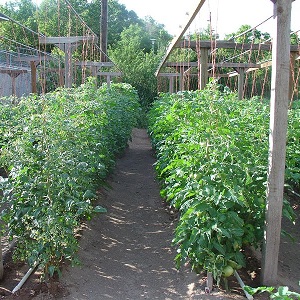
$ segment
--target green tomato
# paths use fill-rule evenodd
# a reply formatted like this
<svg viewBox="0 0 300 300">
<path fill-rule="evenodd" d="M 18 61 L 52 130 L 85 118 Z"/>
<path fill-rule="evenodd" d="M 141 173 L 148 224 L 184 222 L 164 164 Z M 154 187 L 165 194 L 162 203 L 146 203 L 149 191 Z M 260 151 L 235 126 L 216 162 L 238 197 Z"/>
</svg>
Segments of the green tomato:
<svg viewBox="0 0 300 300">
<path fill-rule="evenodd" d="M 225 266 L 222 273 L 224 277 L 228 277 L 232 275 L 234 272 L 234 268 L 233 270 L 232 266 L 228 265 L 226 266 Z"/>
</svg>

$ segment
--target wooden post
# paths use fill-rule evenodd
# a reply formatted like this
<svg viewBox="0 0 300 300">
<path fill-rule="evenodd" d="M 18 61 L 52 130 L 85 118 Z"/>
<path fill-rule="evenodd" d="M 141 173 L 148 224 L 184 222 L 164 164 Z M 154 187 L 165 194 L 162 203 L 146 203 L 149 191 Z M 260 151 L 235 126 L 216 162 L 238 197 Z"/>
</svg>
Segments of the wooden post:
<svg viewBox="0 0 300 300">
<path fill-rule="evenodd" d="M 267 188 L 267 200 L 262 263 L 262 275 L 261 279 L 263 285 L 277 285 L 278 259 L 280 241 L 284 183 L 285 167 L 286 146 L 288 102 L 290 67 L 290 35 L 291 13 L 291 6 L 292 0 L 272 0 L 274 3 L 274 17 L 276 24 L 277 31 L 273 39 L 272 56 L 273 63 L 272 70 L 270 121 L 269 152 L 269 166 Z"/>
<path fill-rule="evenodd" d="M 180 67 L 180 71 L 179 82 L 179 91 L 184 91 L 184 67 Z"/>
<path fill-rule="evenodd" d="M 294 79 L 295 81 L 295 65 L 296 59 L 298 55 L 298 52 L 291 52 L 290 57 L 290 71 L 289 88 L 289 100 L 292 101 L 294 96 L 295 84 Z"/>
<path fill-rule="evenodd" d="M 103 62 L 107 61 L 107 42 L 108 22 L 108 1 L 106 0 L 101 0 L 101 15 L 100 34 L 100 43 L 101 57 L 101 61 Z"/>
<path fill-rule="evenodd" d="M 37 78 L 36 65 L 35 61 L 30 61 L 31 73 L 31 89 L 32 93 L 37 93 Z"/>
<path fill-rule="evenodd" d="M 4 273 L 3 258 L 2 246 L 1 239 L 1 235 L 0 237 L 0 281 L 3 277 Z"/>
<path fill-rule="evenodd" d="M 15 96 L 16 96 L 17 92 L 16 87 L 16 78 L 22 73 L 18 71 L 11 71 L 9 74 L 12 80 L 12 95 Z"/>
<path fill-rule="evenodd" d="M 174 78 L 175 77 L 171 76 L 169 78 L 169 93 L 174 93 Z"/>
<path fill-rule="evenodd" d="M 204 89 L 208 82 L 208 49 L 206 48 L 201 48 L 200 51 L 200 71 L 199 69 L 200 75 L 200 90 Z"/>
<path fill-rule="evenodd" d="M 237 68 L 237 72 L 239 73 L 238 80 L 238 99 L 241 100 L 243 99 L 244 84 L 245 80 L 244 81 L 245 77 L 245 69 L 241 67 L 242 68 Z"/>
<path fill-rule="evenodd" d="M 65 57 L 65 87 L 67 88 L 71 88 L 72 86 L 73 80 L 72 56 L 73 49 L 72 48 L 72 44 L 70 43 L 65 43 L 63 49 L 64 47 Z"/>
</svg>

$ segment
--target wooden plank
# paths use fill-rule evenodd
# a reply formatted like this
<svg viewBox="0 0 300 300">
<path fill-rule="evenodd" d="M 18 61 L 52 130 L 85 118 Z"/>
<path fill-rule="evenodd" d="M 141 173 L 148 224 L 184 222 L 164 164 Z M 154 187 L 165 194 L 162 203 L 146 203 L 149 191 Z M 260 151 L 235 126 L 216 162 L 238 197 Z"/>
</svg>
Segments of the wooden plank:
<svg viewBox="0 0 300 300">
<path fill-rule="evenodd" d="M 246 70 L 246 73 L 250 73 L 250 72 L 258 70 L 260 68 L 250 68 Z"/>
<path fill-rule="evenodd" d="M 200 90 L 204 89 L 206 86 L 208 82 L 208 49 L 203 48 L 205 49 L 200 49 L 200 86 Z"/>
<path fill-rule="evenodd" d="M 239 74 L 238 79 L 238 99 L 241 100 L 243 99 L 244 84 L 245 80 L 245 69 L 243 68 L 237 68 L 237 73 Z"/>
<path fill-rule="evenodd" d="M 212 66 L 219 68 L 223 67 L 230 68 L 244 67 L 245 68 L 260 68 L 261 65 L 260 64 L 252 63 L 242 63 L 226 62 L 223 62 L 219 63 L 214 63 L 216 64 L 211 63 L 207 63 L 208 68 L 209 67 L 214 67 Z M 167 67 L 198 67 L 198 62 L 166 62 L 165 65 Z"/>
<path fill-rule="evenodd" d="M 178 77 L 182 75 L 179 73 L 160 73 L 156 76 L 161 77 Z"/>
<path fill-rule="evenodd" d="M 69 37 L 39 37 L 39 42 L 43 44 L 78 44 L 89 41 L 97 42 L 98 40 L 97 36 L 71 36 Z"/>
<path fill-rule="evenodd" d="M 114 66 L 114 63 L 112 62 L 102 62 L 86 61 L 82 61 L 74 63 L 78 66 L 87 67 L 110 67 Z"/>
<path fill-rule="evenodd" d="M 165 55 L 162 60 L 155 74 L 157 76 L 160 71 L 162 67 L 169 57 L 172 51 L 180 41 L 182 38 L 184 34 L 195 18 L 206 0 L 200 0 L 195 9 L 191 13 L 187 14 L 192 16 L 187 20 L 187 21 L 185 26 L 184 26 L 179 34 L 175 36 L 167 50 Z"/>
<path fill-rule="evenodd" d="M 0 237 L 0 280 L 2 280 L 4 273 L 3 257 L 2 244 L 1 239 L 1 235 Z"/>
<path fill-rule="evenodd" d="M 22 73 L 26 73 L 29 71 L 26 69 L 8 69 L 10 68 L 5 69 L 4 70 L 1 66 L 0 73 L 5 74 L 7 74 L 11 76 L 15 76 L 13 75 L 16 74 L 20 75 Z"/>
<path fill-rule="evenodd" d="M 243 50 L 256 50 L 271 51 L 272 49 L 272 44 L 270 43 L 266 44 L 264 43 L 258 44 L 254 44 L 238 43 L 230 41 L 222 40 L 216 40 L 216 43 L 214 43 L 214 48 L 230 49 Z M 207 40 L 199 41 L 201 42 L 191 41 L 187 42 L 181 41 L 182 42 L 176 44 L 175 46 L 181 48 L 190 48 L 194 50 L 195 50 L 200 47 L 200 48 L 204 48 L 211 49 L 212 45 L 211 41 Z M 291 52 L 292 51 L 298 52 L 298 45 L 290 45 Z"/>
<path fill-rule="evenodd" d="M 2 13 L 0 13 L 0 21 L 9 21 L 10 19 L 10 18 Z"/>
<path fill-rule="evenodd" d="M 262 274 L 261 279 L 263 285 L 271 286 L 277 284 L 278 259 L 281 231 L 281 226 L 283 199 L 285 166 L 287 130 L 288 108 L 289 101 L 288 97 L 289 89 L 290 53 L 290 36 L 291 14 L 292 0 L 277 0 L 274 6 L 274 19 L 276 28 L 276 32 L 273 38 L 273 43 L 272 58 L 273 62 L 272 69 L 271 94 L 270 119 L 269 152 L 269 164 L 267 188 L 266 218 L 265 222 L 262 265 Z"/>
<path fill-rule="evenodd" d="M 262 68 L 266 68 L 267 67 L 272 66 L 272 61 L 266 61 L 268 62 L 261 63 L 260 67 Z"/>
<path fill-rule="evenodd" d="M 122 76 L 122 73 L 120 72 L 103 72 L 99 71 L 98 70 L 97 75 L 104 76 Z"/>
<path fill-rule="evenodd" d="M 101 11 L 100 30 L 100 52 L 101 50 L 100 56 L 101 54 L 100 60 L 103 62 L 107 61 L 107 49 L 108 29 L 108 0 L 102 0 L 101 3 Z"/>
<path fill-rule="evenodd" d="M 53 58 L 49 55 L 44 55 L 42 56 L 26 56 L 15 58 L 14 61 L 23 62 L 29 62 L 29 63 L 33 61 L 33 62 L 40 63 L 43 61 L 51 61 L 55 59 Z"/>
<path fill-rule="evenodd" d="M 289 87 L 289 99 L 290 101 L 294 100 L 292 99 L 294 95 L 295 83 L 295 68 L 296 58 L 298 54 L 298 53 L 295 52 L 291 52 L 290 55 L 290 70 Z"/>
<path fill-rule="evenodd" d="M 36 73 L 37 69 L 36 66 L 35 61 L 30 61 L 31 71 L 31 89 L 32 93 L 37 93 L 37 71 Z"/>
</svg>

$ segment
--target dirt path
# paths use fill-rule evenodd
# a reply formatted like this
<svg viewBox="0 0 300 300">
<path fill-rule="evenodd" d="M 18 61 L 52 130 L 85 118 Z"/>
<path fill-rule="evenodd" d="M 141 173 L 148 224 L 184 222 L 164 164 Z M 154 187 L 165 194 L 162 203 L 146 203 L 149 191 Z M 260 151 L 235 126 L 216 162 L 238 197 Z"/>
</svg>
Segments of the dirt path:
<svg viewBox="0 0 300 300">
<path fill-rule="evenodd" d="M 216 293 L 212 296 L 206 296 L 203 291 L 205 282 L 187 269 L 176 270 L 174 263 L 175 249 L 170 248 L 174 227 L 172 218 L 163 206 L 153 169 L 154 157 L 149 140 L 145 130 L 135 129 L 133 133 L 133 139 L 123 157 L 118 160 L 115 171 L 109 183 L 113 189 L 104 192 L 101 204 L 108 209 L 108 213 L 97 216 L 87 225 L 82 234 L 80 245 L 79 257 L 82 263 L 80 267 L 67 267 L 62 278 L 62 283 L 66 288 L 68 295 L 62 298 L 66 300 L 75 300 L 112 299 L 116 300 L 159 299 L 225 299 L 223 293 Z M 239 299 L 236 295 L 227 295 L 226 299 Z"/>
</svg>

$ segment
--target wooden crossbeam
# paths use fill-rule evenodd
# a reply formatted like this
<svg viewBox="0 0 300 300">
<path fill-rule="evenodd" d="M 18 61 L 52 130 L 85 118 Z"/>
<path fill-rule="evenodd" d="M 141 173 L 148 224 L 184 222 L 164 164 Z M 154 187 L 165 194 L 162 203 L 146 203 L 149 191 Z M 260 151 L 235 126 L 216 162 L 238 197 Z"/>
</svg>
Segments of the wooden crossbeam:
<svg viewBox="0 0 300 300">
<path fill-rule="evenodd" d="M 23 62 L 34 62 L 39 63 L 43 61 L 49 61 L 54 59 L 49 55 L 44 55 L 42 56 L 26 56 L 14 58 L 14 61 Z"/>
<path fill-rule="evenodd" d="M 99 71 L 98 70 L 97 75 L 104 76 L 122 76 L 122 73 L 120 72 L 103 72 Z"/>
<path fill-rule="evenodd" d="M 81 43 L 89 41 L 92 41 L 97 42 L 98 40 L 99 39 L 95 36 L 71 36 L 69 37 L 39 37 L 39 42 L 43 44 L 55 44 L 59 45 L 60 44 L 74 44 Z"/>
<path fill-rule="evenodd" d="M 262 66 L 260 64 L 252 63 L 243 63 L 225 62 L 220 62 L 222 63 L 218 63 L 212 64 L 214 63 L 207 63 L 208 67 L 212 67 L 223 68 L 221 67 L 228 68 L 235 68 L 239 67 L 250 68 L 258 68 Z M 167 67 L 198 67 L 198 62 L 168 62 L 164 65 Z"/>
<path fill-rule="evenodd" d="M 160 73 L 156 76 L 163 77 L 178 77 L 182 75 L 183 74 L 177 73 Z"/>
<path fill-rule="evenodd" d="M 102 62 L 86 61 L 82 61 L 74 63 L 78 66 L 87 67 L 110 67 L 114 66 L 114 63 L 112 62 Z"/>
<path fill-rule="evenodd" d="M 19 73 L 17 72 L 25 73 L 29 71 L 31 69 L 24 67 L 14 67 L 10 66 L 0 65 L 0 73 Z"/>
<path fill-rule="evenodd" d="M 248 50 L 258 50 L 271 51 L 272 49 L 272 45 L 271 43 L 267 44 L 263 43 L 257 44 L 241 43 L 231 42 L 233 41 L 216 40 L 216 41 L 213 46 L 217 48 L 227 49 Z M 190 48 L 194 50 L 198 48 L 204 48 L 211 49 L 212 45 L 211 41 L 205 40 L 199 42 L 193 41 L 189 41 L 188 43 L 184 41 L 180 41 L 182 42 L 176 44 L 175 47 L 182 48 Z M 298 49 L 298 45 L 290 45 L 290 51 L 292 52 L 296 52 L 300 49 Z"/>
</svg>

